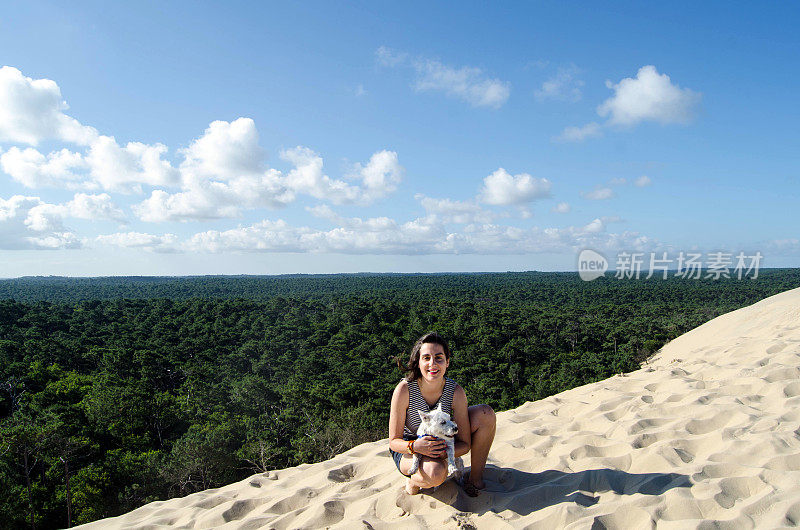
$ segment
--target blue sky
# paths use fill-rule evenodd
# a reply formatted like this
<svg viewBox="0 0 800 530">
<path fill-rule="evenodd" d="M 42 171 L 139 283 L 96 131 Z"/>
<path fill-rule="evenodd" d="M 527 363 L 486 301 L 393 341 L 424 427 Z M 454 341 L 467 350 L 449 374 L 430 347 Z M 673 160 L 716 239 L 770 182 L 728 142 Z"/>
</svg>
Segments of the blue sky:
<svg viewBox="0 0 800 530">
<path fill-rule="evenodd" d="M 579 250 L 590 247 L 613 259 L 618 252 L 763 253 L 762 266 L 800 266 L 798 223 L 798 37 L 799 7 L 791 3 L 615 3 L 606 5 L 550 2 L 492 5 L 474 2 L 451 4 L 364 2 L 243 3 L 157 2 L 11 2 L 0 5 L 0 255 L 5 266 L 0 275 L 145 275 L 546 270 L 575 270 Z"/>
</svg>

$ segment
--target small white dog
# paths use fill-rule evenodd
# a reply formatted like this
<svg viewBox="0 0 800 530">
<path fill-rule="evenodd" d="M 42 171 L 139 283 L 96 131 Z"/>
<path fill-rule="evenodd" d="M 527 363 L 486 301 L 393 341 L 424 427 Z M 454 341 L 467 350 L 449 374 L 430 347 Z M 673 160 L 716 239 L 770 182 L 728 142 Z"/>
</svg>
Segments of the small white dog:
<svg viewBox="0 0 800 530">
<path fill-rule="evenodd" d="M 463 472 L 463 460 L 459 457 L 455 459 L 454 452 L 454 437 L 458 430 L 457 425 L 451 420 L 450 415 L 442 411 L 440 402 L 438 407 L 428 413 L 422 411 L 418 411 L 421 421 L 420 425 L 417 432 L 418 437 L 429 435 L 439 438 L 444 439 L 447 445 L 446 451 L 447 453 L 448 475 L 454 475 L 459 479 Z M 409 475 L 412 475 L 419 469 L 420 455 L 415 453 L 413 457 L 412 467 L 409 470 Z"/>
</svg>

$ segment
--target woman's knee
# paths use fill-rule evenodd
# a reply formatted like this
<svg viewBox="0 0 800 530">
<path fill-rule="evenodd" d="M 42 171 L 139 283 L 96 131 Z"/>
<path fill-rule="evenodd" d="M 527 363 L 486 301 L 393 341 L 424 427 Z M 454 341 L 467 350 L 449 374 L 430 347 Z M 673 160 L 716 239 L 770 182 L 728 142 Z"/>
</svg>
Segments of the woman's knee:
<svg viewBox="0 0 800 530">
<path fill-rule="evenodd" d="M 447 479 L 448 473 L 447 465 L 440 459 L 425 459 L 421 465 L 421 470 L 423 474 L 423 477 L 428 484 L 428 487 L 432 487 L 440 485 Z"/>
<path fill-rule="evenodd" d="M 490 405 L 482 404 L 469 407 L 470 422 L 473 432 L 478 428 L 483 427 L 489 427 L 493 428 L 496 424 L 496 414 Z"/>
</svg>

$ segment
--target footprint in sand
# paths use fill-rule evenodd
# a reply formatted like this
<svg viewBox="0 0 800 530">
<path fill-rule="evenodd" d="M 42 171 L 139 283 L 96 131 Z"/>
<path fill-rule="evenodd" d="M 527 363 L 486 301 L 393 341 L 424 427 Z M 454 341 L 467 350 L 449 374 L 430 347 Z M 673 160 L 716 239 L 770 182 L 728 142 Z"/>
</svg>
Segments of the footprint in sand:
<svg viewBox="0 0 800 530">
<path fill-rule="evenodd" d="M 246 500 L 237 500 L 226 510 L 222 514 L 223 519 L 226 523 L 235 520 L 242 519 L 255 509 L 255 508 L 264 503 L 264 500 L 260 499 L 248 499 Z"/>
<path fill-rule="evenodd" d="M 784 395 L 787 397 L 794 397 L 800 395 L 800 382 L 791 383 L 784 388 Z"/>
<path fill-rule="evenodd" d="M 351 464 L 347 464 L 347 465 L 334 469 L 329 472 L 327 477 L 329 481 L 342 483 L 347 482 L 353 479 L 356 474 L 354 466 Z"/>
<path fill-rule="evenodd" d="M 774 354 L 779 352 L 783 350 L 786 346 L 785 342 L 780 341 L 780 342 L 770 346 L 766 349 L 766 353 L 770 354 Z"/>
<path fill-rule="evenodd" d="M 763 379 L 768 382 L 771 383 L 797 379 L 800 374 L 800 369 L 796 368 L 791 368 L 787 367 L 774 370 L 765 376 Z"/>
</svg>

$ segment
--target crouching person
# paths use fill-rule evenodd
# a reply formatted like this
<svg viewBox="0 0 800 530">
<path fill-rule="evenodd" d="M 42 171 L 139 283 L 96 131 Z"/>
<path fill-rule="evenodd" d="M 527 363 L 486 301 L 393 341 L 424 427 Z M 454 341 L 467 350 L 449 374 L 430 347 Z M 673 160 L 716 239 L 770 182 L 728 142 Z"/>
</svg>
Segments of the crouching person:
<svg viewBox="0 0 800 530">
<path fill-rule="evenodd" d="M 484 486 L 483 474 L 489 452 L 495 433 L 495 414 L 491 407 L 484 405 L 469 406 L 466 395 L 462 387 L 445 376 L 450 360 L 450 351 L 446 341 L 436 333 L 429 333 L 418 339 L 412 349 L 405 378 L 397 385 L 392 396 L 389 425 L 389 449 L 398 469 L 406 478 L 406 491 L 410 494 L 417 494 L 421 488 L 435 487 L 443 483 L 453 470 L 452 461 L 448 464 L 449 456 L 459 457 L 471 451 L 471 471 L 461 482 L 466 494 L 475 497 Z M 421 423 L 435 409 L 449 415 L 456 425 L 453 441 L 453 452 L 448 456 L 448 445 L 444 438 L 427 435 L 418 437 L 417 433 Z M 410 472 L 418 464 L 417 470 Z"/>
</svg>

